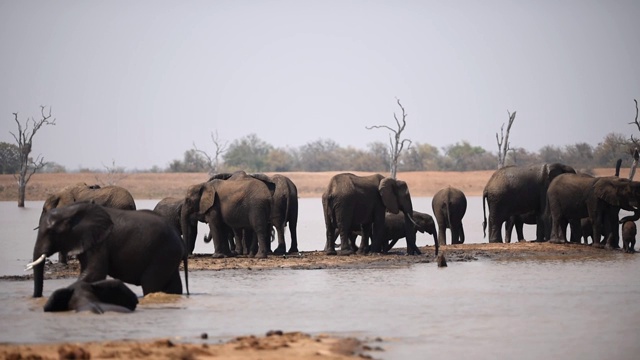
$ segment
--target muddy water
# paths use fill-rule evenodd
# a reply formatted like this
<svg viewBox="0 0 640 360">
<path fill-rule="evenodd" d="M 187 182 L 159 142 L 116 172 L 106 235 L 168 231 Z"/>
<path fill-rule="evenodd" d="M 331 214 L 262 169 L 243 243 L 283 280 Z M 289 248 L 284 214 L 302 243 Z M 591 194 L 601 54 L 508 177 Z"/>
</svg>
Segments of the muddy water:
<svg viewBox="0 0 640 360">
<path fill-rule="evenodd" d="M 191 296 L 158 296 L 142 299 L 139 308 L 132 314 L 106 314 L 101 316 L 70 313 L 46 314 L 42 312 L 43 299 L 31 299 L 32 282 L 0 281 L 0 342 L 42 342 L 179 336 L 188 341 L 198 341 L 200 333 L 207 332 L 212 342 L 238 335 L 261 334 L 274 329 L 357 336 L 363 338 L 382 337 L 385 351 L 372 354 L 377 358 L 394 359 L 439 357 L 492 359 L 499 358 L 636 359 L 640 351 L 640 310 L 637 305 L 640 298 L 640 255 L 616 254 L 603 261 L 523 261 L 450 263 L 447 269 L 438 269 L 431 263 L 391 269 L 333 270 L 232 270 L 191 272 L 190 277 Z M 2 214 L 0 233 L 2 274 L 22 273 L 22 268 L 30 259 L 35 233 L 31 230 L 37 222 L 42 202 L 27 203 L 28 209 L 17 209 L 14 203 L 0 203 Z M 322 249 L 324 227 L 319 199 L 301 199 L 299 235 L 302 250 Z M 471 198 L 465 226 L 469 242 L 483 242 L 481 229 L 482 215 L 480 198 Z M 45 281 L 45 296 L 55 289 L 69 284 L 71 279 Z M 430 212 L 430 198 L 415 199 L 415 209 Z M 418 245 L 431 244 L 432 238 L 419 234 Z M 213 252 L 206 245 L 199 241 L 196 252 Z M 153 208 L 155 201 L 138 203 L 139 208 Z M 141 290 L 133 285 L 133 290 L 141 296 Z M 526 229 L 531 236 L 533 226 Z"/>
</svg>

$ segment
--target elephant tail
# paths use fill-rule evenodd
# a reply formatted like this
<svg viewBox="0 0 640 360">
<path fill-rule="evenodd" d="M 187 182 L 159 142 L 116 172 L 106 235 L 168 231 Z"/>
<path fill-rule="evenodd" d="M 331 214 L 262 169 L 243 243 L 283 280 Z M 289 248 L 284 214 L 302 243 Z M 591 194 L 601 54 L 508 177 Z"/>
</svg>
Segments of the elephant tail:
<svg viewBox="0 0 640 360">
<path fill-rule="evenodd" d="M 450 204 L 451 202 L 450 197 L 451 193 L 451 189 L 449 188 L 446 194 L 447 194 L 445 202 L 446 212 L 447 216 L 447 220 L 448 224 L 447 224 L 450 229 L 453 229 L 450 218 Z"/>
<path fill-rule="evenodd" d="M 482 222 L 483 230 L 483 238 L 486 237 L 486 232 L 487 222 L 486 217 L 485 202 L 487 198 L 487 193 L 485 192 L 487 191 L 483 192 L 482 203 L 483 201 L 483 224 Z"/>
</svg>

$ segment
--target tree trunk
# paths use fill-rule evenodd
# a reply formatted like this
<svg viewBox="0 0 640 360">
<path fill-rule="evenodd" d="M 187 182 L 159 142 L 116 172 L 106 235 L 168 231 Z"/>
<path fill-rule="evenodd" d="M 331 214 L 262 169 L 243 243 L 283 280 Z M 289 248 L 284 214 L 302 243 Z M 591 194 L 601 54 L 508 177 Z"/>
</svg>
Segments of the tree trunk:
<svg viewBox="0 0 640 360">
<path fill-rule="evenodd" d="M 25 201 L 26 185 L 21 182 L 19 185 L 18 192 L 19 190 L 18 199 L 18 207 L 24 207 L 25 205 Z"/>
</svg>

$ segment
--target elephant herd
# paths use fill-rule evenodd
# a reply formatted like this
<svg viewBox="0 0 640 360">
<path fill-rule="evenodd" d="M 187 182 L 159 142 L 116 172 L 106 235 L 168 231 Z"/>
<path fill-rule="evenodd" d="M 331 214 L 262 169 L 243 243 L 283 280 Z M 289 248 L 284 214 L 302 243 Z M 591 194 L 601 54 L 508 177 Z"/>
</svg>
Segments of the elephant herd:
<svg viewBox="0 0 640 360">
<path fill-rule="evenodd" d="M 66 255 L 76 255 L 80 263 L 80 277 L 71 286 L 54 292 L 45 306 L 45 311 L 88 310 L 98 313 L 108 310 L 132 311 L 138 302 L 135 296 L 122 282 L 141 286 L 144 294 L 155 292 L 183 294 L 179 268 L 183 264 L 186 290 L 188 295 L 188 257 L 195 249 L 198 222 L 208 223 L 209 231 L 204 237 L 205 242 L 213 241 L 215 259 L 243 255 L 265 259 L 270 254 L 298 253 L 297 229 L 298 211 L 298 195 L 296 186 L 287 176 L 279 175 L 249 174 L 239 171 L 215 175 L 207 181 L 187 187 L 185 197 L 161 199 L 153 210 L 136 210 L 132 195 L 121 187 L 78 184 L 63 189 L 46 200 L 41 214 L 32 262 L 27 266 L 34 271 L 34 297 L 42 297 L 45 259 L 58 251 L 60 262 L 66 262 Z M 526 167 L 507 167 L 497 170 L 490 178 L 483 192 L 484 229 L 489 228 L 489 242 L 503 242 L 501 229 L 504 222 L 508 243 L 514 226 L 521 242 L 523 224 L 536 224 L 536 241 L 566 242 L 566 227 L 571 226 L 571 242 L 579 242 L 589 229 L 594 246 L 618 247 L 618 214 L 620 209 L 633 211 L 635 215 L 621 219 L 624 249 L 630 252 L 634 250 L 636 229 L 634 221 L 639 218 L 640 183 L 616 177 L 594 177 L 578 173 L 569 166 L 555 163 Z M 342 173 L 332 177 L 321 198 L 326 230 L 325 255 L 344 255 L 388 252 L 400 238 L 405 238 L 407 255 L 422 254 L 416 243 L 416 232 L 426 232 L 433 236 L 436 256 L 440 245 L 446 245 L 446 228 L 450 229 L 452 244 L 463 244 L 466 236 L 461 222 L 466 212 L 467 201 L 463 191 L 450 186 L 438 191 L 432 198 L 432 209 L 436 222 L 430 215 L 414 210 L 407 182 L 378 174 L 367 176 Z M 273 227 L 279 242 L 273 251 L 270 246 Z M 284 232 L 289 227 L 291 242 L 287 252 Z M 490 211 L 487 224 L 485 203 Z M 341 244 L 336 252 L 338 236 Z"/>
</svg>

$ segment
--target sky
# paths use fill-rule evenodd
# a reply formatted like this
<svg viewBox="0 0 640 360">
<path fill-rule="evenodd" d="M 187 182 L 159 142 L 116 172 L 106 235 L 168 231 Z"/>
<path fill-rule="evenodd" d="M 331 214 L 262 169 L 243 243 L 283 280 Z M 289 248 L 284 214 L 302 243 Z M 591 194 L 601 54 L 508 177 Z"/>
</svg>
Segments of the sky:
<svg viewBox="0 0 640 360">
<path fill-rule="evenodd" d="M 399 99 L 407 112 L 405 136 L 414 142 L 427 143 L 440 148 L 463 141 L 496 153 L 496 133 L 508 119 L 508 111 L 518 111 L 510 136 L 511 146 L 536 151 L 546 145 L 562 146 L 585 142 L 595 146 L 610 132 L 639 136 L 638 129 L 629 124 L 637 114 L 633 99 L 640 99 L 640 1 L 543 0 L 539 1 L 414 1 L 402 0 L 244 1 L 240 0 L 196 1 L 0 1 L 0 142 L 16 143 L 10 132 L 17 132 L 13 112 L 24 122 L 28 117 L 40 118 L 40 105 L 50 106 L 57 125 L 44 127 L 35 135 L 33 153 L 71 169 L 85 168 L 103 169 L 114 164 L 127 170 L 163 168 L 195 146 L 213 154 L 212 132 L 228 143 L 253 133 L 274 147 L 295 148 L 320 139 L 331 139 L 341 146 L 365 149 L 374 141 L 388 142 L 389 132 L 381 129 L 367 130 L 370 125 L 395 126 L 394 113 L 400 116 Z"/>
</svg>

